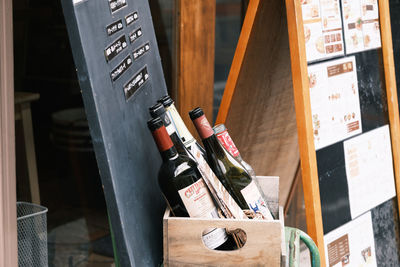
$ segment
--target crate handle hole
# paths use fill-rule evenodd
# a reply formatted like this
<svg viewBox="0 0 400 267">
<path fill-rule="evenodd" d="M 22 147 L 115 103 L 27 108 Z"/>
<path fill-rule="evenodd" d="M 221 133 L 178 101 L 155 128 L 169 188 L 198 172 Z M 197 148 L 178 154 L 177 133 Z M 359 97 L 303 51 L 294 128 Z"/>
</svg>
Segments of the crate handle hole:
<svg viewBox="0 0 400 267">
<path fill-rule="evenodd" d="M 211 228 L 213 229 L 207 228 L 209 229 L 204 230 L 202 234 L 202 239 L 204 246 L 211 250 L 224 251 L 234 251 L 239 249 L 243 247 L 247 240 L 247 235 L 245 231 L 239 228 L 235 229 Z M 227 236 L 227 240 L 223 244 L 216 247 L 218 240 L 224 239 L 225 234 Z"/>
</svg>

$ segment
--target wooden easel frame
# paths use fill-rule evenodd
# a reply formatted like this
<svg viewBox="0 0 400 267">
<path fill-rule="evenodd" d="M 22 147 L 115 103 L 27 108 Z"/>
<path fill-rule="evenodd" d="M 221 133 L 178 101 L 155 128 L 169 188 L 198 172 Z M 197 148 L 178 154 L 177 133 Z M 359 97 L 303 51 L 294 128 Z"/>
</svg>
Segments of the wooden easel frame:
<svg viewBox="0 0 400 267">
<path fill-rule="evenodd" d="M 296 115 L 298 130 L 298 135 L 301 164 L 308 234 L 313 238 L 320 250 L 322 266 L 325 266 L 324 237 L 321 211 L 321 207 L 316 156 L 314 144 L 311 109 L 305 43 L 304 38 L 302 14 L 301 4 L 299 0 L 286 0 L 287 15 L 291 58 L 292 73 Z M 389 0 L 379 0 L 379 7 L 383 60 L 385 76 L 388 110 L 392 148 L 395 179 L 397 195 L 400 195 L 400 131 L 398 101 L 397 94 L 394 62 L 389 7 Z M 397 198 L 398 203 L 400 204 L 399 198 Z"/>
<path fill-rule="evenodd" d="M 0 266 L 5 266 L 16 267 L 18 263 L 17 234 L 16 195 L 15 153 L 14 94 L 13 48 L 13 39 L 12 0 L 0 0 Z"/>
</svg>

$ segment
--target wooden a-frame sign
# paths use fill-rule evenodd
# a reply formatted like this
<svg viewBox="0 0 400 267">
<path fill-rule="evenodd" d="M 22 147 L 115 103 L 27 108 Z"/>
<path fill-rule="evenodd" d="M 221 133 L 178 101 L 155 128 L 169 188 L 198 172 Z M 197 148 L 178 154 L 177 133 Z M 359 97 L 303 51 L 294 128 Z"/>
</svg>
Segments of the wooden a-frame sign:
<svg viewBox="0 0 400 267">
<path fill-rule="evenodd" d="M 317 164 L 314 143 L 310 98 L 305 45 L 303 28 L 301 2 L 297 0 L 286 0 L 288 27 L 290 46 L 292 72 L 295 104 L 298 129 L 299 146 L 303 179 L 303 184 L 308 233 L 316 242 L 319 248 L 321 255 L 321 259 L 325 259 L 324 244 L 323 236 L 324 238 L 321 210 L 320 194 L 318 181 Z M 400 142 L 399 138 L 400 134 L 399 115 L 392 43 L 389 7 L 389 0 L 379 0 L 379 14 L 381 30 L 382 49 L 386 88 L 388 112 L 389 118 L 393 160 L 396 189 L 398 195 L 400 192 Z M 323 264 L 326 262 L 322 260 Z"/>
<path fill-rule="evenodd" d="M 284 25 L 280 19 L 275 17 L 280 14 L 283 18 L 284 3 L 277 0 L 270 1 L 250 0 L 246 16 L 240 36 L 217 119 L 217 123 L 226 123 L 236 142 L 238 138 L 239 148 L 254 140 L 249 137 L 240 137 L 240 134 L 246 135 L 246 128 L 241 125 L 240 130 L 234 128 L 235 123 L 245 120 L 246 109 L 254 110 L 250 107 L 252 103 L 245 107 L 239 105 L 255 99 L 252 95 L 262 96 L 259 91 L 265 90 L 264 97 L 271 98 L 276 90 L 269 87 L 278 86 L 269 80 L 266 86 L 266 75 L 260 68 L 276 71 L 271 64 L 263 62 L 271 54 L 270 50 L 284 51 L 276 54 L 285 54 L 285 48 L 278 49 L 265 35 L 270 35 L 282 47 L 287 40 L 276 35 L 279 30 L 272 27 L 280 27 Z M 324 232 L 321 205 L 320 190 L 316 150 L 314 140 L 307 61 L 303 25 L 301 0 L 286 0 L 287 27 L 289 36 L 290 56 L 290 63 L 281 63 L 286 60 L 285 56 L 274 56 L 275 60 L 281 61 L 280 66 L 285 65 L 288 70 L 291 66 L 295 109 L 297 125 L 298 146 L 300 154 L 308 235 L 313 238 L 319 248 L 321 257 L 321 265 L 325 266 Z M 379 0 L 379 17 L 381 37 L 382 53 L 379 57 L 383 63 L 383 75 L 382 80 L 386 89 L 386 97 L 381 102 L 387 101 L 387 120 L 390 128 L 391 144 L 396 191 L 400 195 L 400 132 L 399 115 L 391 33 L 389 6 L 389 0 Z M 261 108 L 274 102 L 266 99 L 261 101 L 257 99 L 258 103 L 253 103 Z M 258 114 L 251 114 L 252 117 L 257 117 L 258 124 L 263 115 L 266 121 L 271 114 L 262 115 Z M 290 155 L 286 166 L 294 165 L 296 158 Z M 287 112 L 281 117 L 287 120 L 293 119 Z M 287 145 L 287 141 L 278 136 L 280 143 Z M 244 154 L 255 153 L 250 149 L 245 149 Z M 261 51 L 265 51 L 262 58 L 257 56 Z M 249 72 L 251 76 L 254 72 L 258 74 L 248 79 Z M 268 139 L 261 144 L 267 147 Z M 239 98 L 248 98 L 240 102 Z M 268 28 L 268 23 L 275 23 Z M 396 205 L 400 207 L 399 198 Z M 282 79 L 280 84 L 285 86 Z M 251 50 L 258 50 L 253 54 Z M 257 146 L 261 145 L 257 139 Z M 261 129 L 266 129 L 265 124 Z M 255 122 L 250 126 L 256 126 Z M 283 74 L 287 71 L 282 69 Z"/>
</svg>

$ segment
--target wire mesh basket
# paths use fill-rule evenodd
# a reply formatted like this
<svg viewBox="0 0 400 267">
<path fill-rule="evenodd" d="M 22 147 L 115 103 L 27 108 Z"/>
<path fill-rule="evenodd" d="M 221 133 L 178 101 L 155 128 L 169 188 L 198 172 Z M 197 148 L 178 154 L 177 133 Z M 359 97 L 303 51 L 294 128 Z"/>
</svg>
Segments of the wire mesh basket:
<svg viewBox="0 0 400 267">
<path fill-rule="evenodd" d="M 46 214 L 48 210 L 42 206 L 30 203 L 22 202 L 17 202 L 17 218 L 18 240 L 18 263 L 19 267 L 44 267 L 48 266 L 47 234 L 47 218 Z"/>
</svg>

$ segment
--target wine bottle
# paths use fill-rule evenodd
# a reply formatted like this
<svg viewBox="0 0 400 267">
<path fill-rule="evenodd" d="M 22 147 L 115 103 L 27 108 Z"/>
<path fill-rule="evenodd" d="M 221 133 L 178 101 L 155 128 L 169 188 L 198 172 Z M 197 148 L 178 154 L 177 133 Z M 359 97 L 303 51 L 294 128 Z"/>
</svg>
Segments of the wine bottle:
<svg viewBox="0 0 400 267">
<path fill-rule="evenodd" d="M 220 144 L 201 108 L 197 108 L 189 112 L 189 114 L 201 138 L 206 151 L 208 163 L 218 178 L 242 209 L 250 209 L 256 213 L 261 213 L 264 218 L 268 220 L 274 220 L 255 182 L 242 165 L 222 146 Z"/>
<path fill-rule="evenodd" d="M 152 118 L 156 118 L 159 117 L 163 123 L 175 147 L 180 155 L 184 155 L 189 157 L 194 160 L 194 159 L 190 152 L 188 152 L 183 143 L 177 134 L 176 130 L 168 116 L 164 107 L 161 103 L 158 103 L 149 108 L 149 112 Z"/>
<path fill-rule="evenodd" d="M 188 157 L 178 154 L 176 149 L 163 124 L 160 118 L 156 118 L 148 121 L 148 127 L 152 133 L 153 137 L 162 156 L 163 162 L 159 171 L 158 182 L 162 192 L 173 215 L 183 217 L 210 218 L 219 218 L 218 213 L 213 201 L 207 188 L 204 183 L 200 174 L 196 167 L 196 163 Z M 211 228 L 204 231 L 202 239 L 206 246 L 212 249 L 223 249 L 227 246 L 231 246 L 231 242 L 227 242 L 228 238 L 226 231 L 222 228 Z"/>
<path fill-rule="evenodd" d="M 192 135 L 186 126 L 179 113 L 175 107 L 174 102 L 170 96 L 167 95 L 157 101 L 163 104 L 171 121 L 175 128 L 178 134 L 186 148 L 195 156 L 199 151 L 204 158 L 206 155 L 204 148 L 200 145 Z"/>
<path fill-rule="evenodd" d="M 232 198 L 232 197 L 213 172 L 207 163 L 205 158 L 206 156 L 205 151 L 191 134 L 187 128 L 180 115 L 174 105 L 174 101 L 167 95 L 157 101 L 163 104 L 171 121 L 184 144 L 187 149 L 197 162 L 198 164 L 198 169 L 211 192 L 214 199 L 225 217 L 228 218 L 247 219 L 247 218 L 243 211 Z"/>
<path fill-rule="evenodd" d="M 214 132 L 218 139 L 218 140 L 223 147 L 239 162 L 243 165 L 250 175 L 254 178 L 256 177 L 255 173 L 253 169 L 248 163 L 243 160 L 239 151 L 235 145 L 227 130 L 226 126 L 223 124 L 219 124 L 213 127 Z"/>
</svg>

